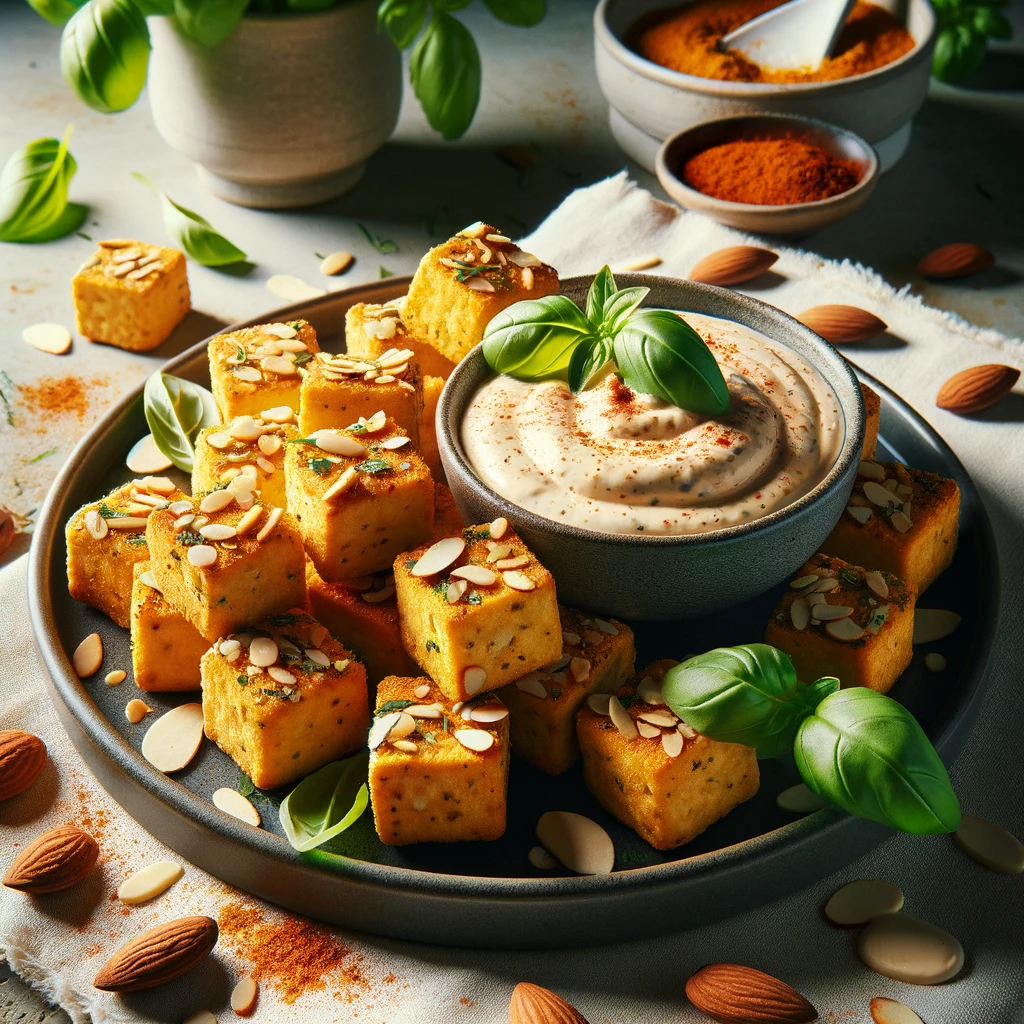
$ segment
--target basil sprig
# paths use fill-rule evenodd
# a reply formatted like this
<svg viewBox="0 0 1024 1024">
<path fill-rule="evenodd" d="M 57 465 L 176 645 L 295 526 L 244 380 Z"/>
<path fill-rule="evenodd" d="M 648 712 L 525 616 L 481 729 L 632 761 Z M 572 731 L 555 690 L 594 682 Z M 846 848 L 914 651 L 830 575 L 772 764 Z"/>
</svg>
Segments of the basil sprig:
<svg viewBox="0 0 1024 1024">
<path fill-rule="evenodd" d="M 42 138 L 26 144 L 12 154 L 0 174 L 0 241 L 16 243 L 40 243 L 63 237 L 81 226 L 88 212 L 84 205 L 68 202 L 68 186 L 77 169 L 76 162 L 68 150 L 69 126 L 63 139 Z"/>
<path fill-rule="evenodd" d="M 281 824 L 288 841 L 298 852 L 309 852 L 335 837 L 348 828 L 362 815 L 368 805 L 367 781 L 369 752 L 364 750 L 348 758 L 331 763 L 303 779 L 282 801 L 279 810 Z"/>
<path fill-rule="evenodd" d="M 968 0 L 931 0 L 936 13 L 938 30 L 931 71 L 940 80 L 952 82 L 963 79 L 979 69 L 985 61 L 988 38 L 1007 40 L 1013 37 L 1013 25 L 998 9 L 1007 6 L 1008 0 L 981 0 L 975 3 Z"/>
<path fill-rule="evenodd" d="M 72 17 L 78 8 L 82 6 L 83 0 L 28 0 L 29 4 L 35 11 L 52 24 L 62 26 Z"/>
<path fill-rule="evenodd" d="M 639 307 L 650 290 L 641 286 L 619 290 L 608 266 L 603 267 L 590 287 L 585 312 L 565 295 L 553 295 L 514 303 L 491 320 L 483 334 L 483 357 L 494 371 L 524 380 L 564 379 L 575 394 L 581 391 L 613 361 L 625 384 L 636 392 L 656 396 L 671 404 L 705 415 L 723 415 L 731 409 L 729 391 L 718 364 L 702 338 L 674 311 Z"/>
<path fill-rule="evenodd" d="M 202 428 L 219 424 L 220 418 L 212 394 L 205 388 L 190 381 L 157 371 L 149 377 L 144 388 L 144 409 L 146 420 L 158 449 L 179 469 L 185 472 L 192 472 L 194 460 L 194 440 Z"/>
<path fill-rule="evenodd" d="M 196 262 L 204 266 L 219 267 L 238 263 L 246 259 L 246 254 L 221 234 L 202 216 L 178 204 L 163 193 L 150 179 L 138 172 L 133 172 L 131 176 L 150 189 L 161 201 L 165 227 L 168 234 L 183 251 Z"/>
<path fill-rule="evenodd" d="M 754 747 L 759 758 L 777 756 L 792 747 L 798 771 L 808 788 L 855 815 L 912 834 L 934 834 L 955 831 L 960 825 L 959 805 L 942 762 L 915 718 L 900 703 L 866 688 L 838 689 L 838 680 L 828 676 L 808 686 L 798 682 L 789 656 L 767 645 L 756 644 L 707 652 L 671 668 L 664 678 L 663 693 L 671 709 L 701 733 L 718 740 Z"/>
</svg>

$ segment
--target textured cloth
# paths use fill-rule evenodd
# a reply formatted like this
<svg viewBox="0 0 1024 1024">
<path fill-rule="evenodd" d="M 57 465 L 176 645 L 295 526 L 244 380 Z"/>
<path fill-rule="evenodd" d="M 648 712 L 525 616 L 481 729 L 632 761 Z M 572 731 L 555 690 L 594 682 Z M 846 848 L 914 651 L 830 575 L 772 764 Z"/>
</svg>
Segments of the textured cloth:
<svg viewBox="0 0 1024 1024">
<path fill-rule="evenodd" d="M 523 979 L 553 988 L 574 1002 L 592 1024 L 707 1020 L 684 1001 L 683 984 L 691 972 L 711 961 L 743 962 L 777 975 L 803 992 L 832 1024 L 869 1022 L 869 998 L 886 994 L 912 1005 L 928 1024 L 1024 1023 L 1024 888 L 1021 876 L 994 875 L 962 854 L 951 838 L 895 836 L 861 861 L 791 897 L 721 923 L 650 941 L 578 951 L 508 953 L 420 946 L 313 928 L 232 890 L 193 866 L 167 893 L 148 904 L 125 909 L 112 896 L 126 874 L 157 859 L 179 859 L 136 824 L 102 791 L 71 746 L 46 696 L 29 635 L 24 557 L 0 573 L 0 634 L 7 639 L 5 684 L 0 692 L 0 727 L 25 729 L 45 739 L 53 762 L 30 792 L 0 805 L 0 849 L 5 867 L 17 849 L 45 829 L 75 819 L 96 834 L 104 854 L 100 870 L 70 892 L 32 899 L 8 890 L 0 891 L 0 952 L 21 975 L 78 1021 L 177 1021 L 202 1008 L 228 1019 L 227 999 L 236 976 L 260 963 L 261 993 L 255 1021 L 476 1022 L 505 1020 L 512 984 Z M 1024 488 L 1021 395 L 1013 395 L 988 413 L 966 420 L 935 409 L 933 395 L 952 371 L 987 361 L 1024 365 L 1021 343 L 926 306 L 863 268 L 773 246 L 782 255 L 772 271 L 747 291 L 792 312 L 826 302 L 847 302 L 870 309 L 890 324 L 885 338 L 857 346 L 856 360 L 922 411 L 957 452 L 982 492 L 997 534 L 1002 584 L 1001 628 L 977 727 L 951 774 L 963 807 L 1024 835 L 1024 806 L 1019 755 L 1024 703 L 1019 675 L 1024 656 L 1020 581 L 1024 576 Z M 669 208 L 619 176 L 572 194 L 524 244 L 568 276 L 652 253 L 664 260 L 654 273 L 684 276 L 700 256 L 747 239 L 698 215 Z M 934 989 L 906 985 L 872 974 L 855 956 L 855 933 L 830 927 L 819 909 L 836 886 L 858 877 L 885 877 L 905 890 L 907 910 L 953 932 L 968 952 L 962 977 Z M 122 997 L 96 992 L 90 982 L 101 964 L 120 944 L 161 920 L 195 912 L 222 918 L 227 925 L 211 961 L 179 982 L 154 992 Z M 330 970 L 303 991 L 289 971 L 287 949 L 301 937 L 315 944 Z M 277 967 L 266 957 L 277 949 Z"/>
</svg>

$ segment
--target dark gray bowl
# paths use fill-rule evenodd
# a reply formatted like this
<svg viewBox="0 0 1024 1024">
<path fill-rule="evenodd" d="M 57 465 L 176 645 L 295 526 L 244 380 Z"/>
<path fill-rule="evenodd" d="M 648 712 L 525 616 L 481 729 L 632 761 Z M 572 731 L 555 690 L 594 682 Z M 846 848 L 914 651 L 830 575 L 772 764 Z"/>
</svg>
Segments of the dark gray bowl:
<svg viewBox="0 0 1024 1024">
<path fill-rule="evenodd" d="M 863 398 L 856 378 L 846 359 L 810 329 L 774 306 L 723 288 L 649 275 L 618 275 L 619 287 L 644 286 L 651 288 L 644 305 L 727 318 L 754 329 L 790 348 L 817 369 L 837 396 L 845 421 L 845 438 L 835 464 L 821 483 L 798 500 L 753 522 L 705 534 L 673 537 L 605 534 L 557 523 L 514 504 L 487 487 L 470 467 L 459 438 L 463 411 L 479 385 L 492 375 L 479 346 L 454 370 L 443 391 L 436 416 L 441 459 L 453 496 L 467 522 L 482 523 L 504 515 L 555 578 L 560 601 L 599 613 L 640 620 L 676 620 L 730 607 L 762 593 L 788 576 L 818 549 L 842 514 L 856 478 L 864 431 Z M 583 306 L 592 277 L 576 277 L 563 282 L 562 291 Z"/>
</svg>

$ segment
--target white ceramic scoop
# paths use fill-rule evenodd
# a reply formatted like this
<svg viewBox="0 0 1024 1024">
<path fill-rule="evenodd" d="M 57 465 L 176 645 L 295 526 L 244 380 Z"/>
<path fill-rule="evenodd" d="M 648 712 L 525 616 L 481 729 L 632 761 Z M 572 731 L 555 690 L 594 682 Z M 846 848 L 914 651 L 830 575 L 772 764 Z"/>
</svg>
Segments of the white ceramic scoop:
<svg viewBox="0 0 1024 1024">
<path fill-rule="evenodd" d="M 724 48 L 738 51 L 753 62 L 770 69 L 816 69 L 831 52 L 856 0 L 789 0 L 791 1 L 751 20 L 724 36 L 721 43 Z"/>
</svg>

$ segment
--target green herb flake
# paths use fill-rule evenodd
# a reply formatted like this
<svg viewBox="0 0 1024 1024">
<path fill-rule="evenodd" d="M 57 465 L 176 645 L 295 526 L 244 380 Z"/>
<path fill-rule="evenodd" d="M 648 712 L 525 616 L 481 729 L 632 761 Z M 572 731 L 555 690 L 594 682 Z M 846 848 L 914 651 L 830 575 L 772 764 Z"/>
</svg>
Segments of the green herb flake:
<svg viewBox="0 0 1024 1024">
<path fill-rule="evenodd" d="M 375 712 L 375 717 L 379 717 L 396 711 L 400 711 L 415 704 L 415 701 L 406 699 L 395 699 L 384 702 Z"/>
<path fill-rule="evenodd" d="M 177 534 L 176 538 L 177 542 L 185 546 L 191 546 L 205 543 L 204 537 L 193 531 L 182 531 Z"/>
<path fill-rule="evenodd" d="M 394 276 L 394 272 L 388 269 L 382 265 L 379 265 L 378 270 L 378 279 L 385 279 Z"/>
<path fill-rule="evenodd" d="M 23 460 L 24 464 L 32 464 L 37 463 L 55 454 L 59 451 L 59 448 L 55 447 L 43 452 L 27 460 Z"/>
<path fill-rule="evenodd" d="M 463 529 L 462 533 L 465 540 L 470 543 L 490 538 L 490 526 L 486 525 L 481 527 L 467 527 Z"/>
<path fill-rule="evenodd" d="M 336 464 L 329 459 L 321 456 L 315 456 L 308 461 L 308 468 L 313 472 L 320 476 L 327 475 L 332 471 Z"/>
<path fill-rule="evenodd" d="M 466 598 L 467 603 L 470 605 L 480 605 L 482 602 L 482 596 L 478 593 L 474 591 L 469 594 Z"/>
<path fill-rule="evenodd" d="M 144 534 L 137 534 L 139 535 L 130 536 L 127 540 L 127 544 L 134 546 L 143 546 L 148 543 Z"/>
<path fill-rule="evenodd" d="M 841 582 L 850 587 L 856 587 L 861 585 L 862 581 L 858 575 L 851 570 L 844 567 L 839 569 L 837 573 L 837 577 Z"/>
<path fill-rule="evenodd" d="M 244 773 L 240 773 L 237 788 L 238 792 L 243 796 L 248 798 L 256 793 L 256 787 L 248 775 Z"/>
<path fill-rule="evenodd" d="M 436 745 L 437 741 L 435 734 L 432 732 L 427 732 L 424 735 L 424 740 L 430 744 Z"/>
<path fill-rule="evenodd" d="M 391 239 L 383 239 L 376 236 L 364 225 L 357 222 L 356 226 L 364 236 L 373 249 L 380 254 L 388 254 L 397 251 L 398 247 L 397 243 Z"/>
<path fill-rule="evenodd" d="M 101 517 L 105 519 L 116 518 L 127 518 L 127 513 L 115 510 L 105 502 L 101 502 L 98 510 Z"/>
<path fill-rule="evenodd" d="M 238 685 L 242 687 L 246 687 L 250 680 L 247 674 L 242 673 L 237 676 L 236 681 Z"/>
<path fill-rule="evenodd" d="M 391 465 L 382 459 L 369 459 L 353 466 L 357 471 L 370 474 L 379 474 L 391 471 Z"/>
<path fill-rule="evenodd" d="M 425 646 L 427 651 L 432 652 L 439 653 L 441 649 L 438 643 L 433 639 L 427 639 Z"/>
</svg>

